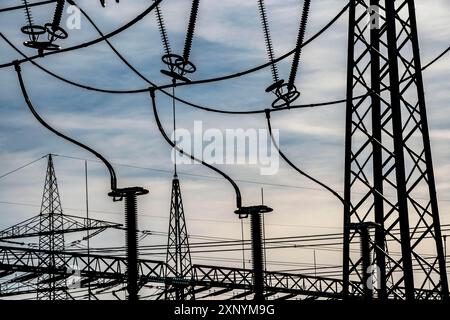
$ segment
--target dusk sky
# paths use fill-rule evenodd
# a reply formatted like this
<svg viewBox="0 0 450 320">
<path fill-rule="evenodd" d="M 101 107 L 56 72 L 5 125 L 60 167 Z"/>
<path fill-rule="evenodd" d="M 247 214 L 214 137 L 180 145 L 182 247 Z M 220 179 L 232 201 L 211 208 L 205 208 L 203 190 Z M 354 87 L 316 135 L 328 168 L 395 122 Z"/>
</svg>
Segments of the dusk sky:
<svg viewBox="0 0 450 320">
<path fill-rule="evenodd" d="M 156 127 L 148 93 L 114 95 L 87 91 L 64 83 L 48 75 L 28 62 L 22 65 L 24 79 L 35 107 L 56 128 L 96 149 L 115 165 L 120 186 L 145 186 L 151 193 L 139 198 L 139 228 L 167 233 L 172 175 L 171 150 Z M 261 204 L 260 191 L 264 187 L 264 203 L 275 209 L 266 216 L 266 237 L 292 236 L 342 232 L 343 205 L 327 191 L 301 176 L 280 159 L 280 169 L 276 175 L 260 175 L 260 165 L 219 165 L 240 185 L 245 205 Z M 256 0 L 202 0 L 191 56 L 198 69 L 191 78 L 195 80 L 230 74 L 266 63 L 267 59 Z M 343 194 L 345 103 L 317 108 L 299 109 L 273 113 L 272 124 L 280 133 L 280 147 L 295 164 Z M 38 123 L 27 109 L 13 67 L 0 69 L 0 175 L 49 153 L 92 160 L 94 156 L 52 134 Z M 241 225 L 235 211 L 234 193 L 230 184 L 209 169 L 197 164 L 178 166 L 187 223 L 192 242 L 203 241 L 197 236 L 241 239 Z M 345 98 L 347 30 L 348 16 L 346 12 L 332 27 L 303 50 L 296 86 L 302 93 L 297 103 L 312 103 Z M 434 164 L 442 224 L 450 224 L 450 93 L 449 86 L 450 58 L 448 54 L 424 72 L 424 77 Z M 79 83 L 101 88 L 116 89 L 144 88 L 148 86 L 122 63 L 104 42 L 87 48 L 37 59 L 38 63 L 59 75 Z M 269 67 L 250 75 L 216 83 L 176 88 L 176 94 L 181 98 L 201 105 L 227 110 L 267 109 L 274 97 L 263 90 L 272 82 Z M 46 160 L 42 160 L 0 180 L 0 228 L 4 228 L 38 214 L 45 174 Z M 164 67 L 161 61 L 163 50 L 153 11 L 134 26 L 111 39 L 112 44 L 140 71 L 158 85 L 171 82 L 158 71 Z M 450 2 L 446 0 L 416 1 L 422 60 L 425 65 L 448 47 L 450 36 Z M 294 49 L 302 0 L 267 0 L 266 4 L 276 57 Z M 56 156 L 54 160 L 64 213 L 85 217 L 84 161 Z M 192 130 L 196 121 L 202 121 L 204 129 L 266 129 L 265 114 L 239 116 L 207 113 L 177 102 L 177 127 Z M 315 250 L 318 265 L 337 265 L 342 263 L 340 246 L 268 250 L 268 270 L 285 270 L 311 267 Z M 88 161 L 90 217 L 123 223 L 123 203 L 113 203 L 108 196 L 109 178 L 106 169 L 96 161 Z M 107 8 L 102 8 L 97 0 L 77 0 L 78 4 L 93 18 L 103 32 L 107 33 L 125 24 L 149 6 L 150 1 L 107 1 Z M 182 53 L 191 1 L 165 0 L 161 6 L 173 52 Z M 306 39 L 314 34 L 339 12 L 347 2 L 340 0 L 312 1 Z M 27 39 L 19 30 L 25 23 L 23 10 L 1 14 L 1 33 L 28 55 L 35 55 L 34 51 L 21 45 Z M 193 263 L 241 266 L 241 252 L 193 254 Z M 82 17 L 80 30 L 70 30 L 68 39 L 59 42 L 63 48 L 99 37 L 86 19 Z M 124 245 L 123 233 L 117 231 L 100 234 L 90 243 L 94 247 Z M 171 129 L 171 101 L 159 93 L 158 105 L 166 130 Z M 32 9 L 35 21 L 42 24 L 50 21 L 53 14 L 53 4 Z M 1 39 L 0 44 L 0 63 L 7 63 L 20 56 Z M 166 243 L 165 235 L 152 235 L 141 241 L 143 245 Z M 291 62 L 290 57 L 279 64 L 281 78 L 287 78 Z M 2 0 L 1 7 L 17 5 L 20 1 Z M 164 260 L 164 255 L 145 255 L 150 259 Z M 245 229 L 247 240 L 249 226 L 246 220 Z"/>
</svg>

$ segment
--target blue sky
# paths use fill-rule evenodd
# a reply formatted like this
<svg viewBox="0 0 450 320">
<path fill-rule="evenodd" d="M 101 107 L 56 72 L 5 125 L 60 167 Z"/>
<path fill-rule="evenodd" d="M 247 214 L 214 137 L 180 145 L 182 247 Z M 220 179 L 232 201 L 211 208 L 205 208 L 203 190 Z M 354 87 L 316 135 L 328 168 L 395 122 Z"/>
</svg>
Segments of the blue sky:
<svg viewBox="0 0 450 320">
<path fill-rule="evenodd" d="M 114 95 L 90 92 L 59 82 L 29 64 L 23 64 L 23 74 L 34 104 L 46 119 L 67 134 L 89 144 L 114 163 L 158 169 L 166 172 L 116 166 L 120 185 L 141 185 L 150 189 L 150 195 L 140 198 L 140 224 L 143 229 L 166 231 L 168 222 L 171 180 L 170 148 L 161 137 L 154 123 L 148 94 Z M 240 183 L 246 205 L 259 204 L 261 187 L 265 188 L 265 202 L 276 210 L 266 218 L 268 237 L 340 232 L 342 228 L 342 209 L 340 203 L 326 192 L 312 189 L 317 187 L 281 162 L 280 172 L 274 176 L 260 176 L 258 166 L 221 166 L 235 179 L 258 181 L 262 184 Z M 226 1 L 203 0 L 201 5 L 191 58 L 199 66 L 193 80 L 228 74 L 267 62 L 256 0 Z M 280 112 L 273 115 L 273 125 L 280 130 L 281 147 L 290 158 L 308 172 L 332 186 L 339 191 L 343 190 L 344 130 L 344 104 L 320 108 Z M 91 155 L 67 143 L 41 127 L 28 111 L 21 95 L 13 68 L 0 69 L 0 154 L 1 174 L 48 153 L 94 159 Z M 180 177 L 189 231 L 194 235 L 240 239 L 240 224 L 234 213 L 233 189 L 214 173 L 198 165 L 180 166 Z M 302 93 L 300 104 L 345 98 L 347 19 L 346 13 L 333 27 L 303 51 L 300 70 L 296 85 Z M 450 95 L 449 84 L 450 58 L 446 56 L 424 73 L 429 120 L 442 223 L 450 223 L 450 164 L 449 160 L 450 120 L 448 116 Z M 61 76 L 97 87 L 122 89 L 146 87 L 145 83 L 126 68 L 104 43 L 89 48 L 36 60 Z M 272 81 L 268 68 L 254 74 L 229 81 L 178 89 L 176 93 L 185 99 L 204 105 L 237 110 L 268 106 L 273 98 L 263 90 Z M 160 58 L 163 51 L 153 12 L 139 23 L 111 40 L 118 50 L 149 78 L 159 84 L 168 82 L 158 71 L 163 68 Z M 443 0 L 416 1 L 423 63 L 427 63 L 450 44 L 450 2 Z M 275 1 L 266 1 L 276 55 L 280 55 L 294 48 L 302 1 L 291 0 Z M 0 201 L 39 205 L 44 177 L 45 161 L 41 161 L 23 170 L 0 180 Z M 56 157 L 55 163 L 65 213 L 84 215 L 83 161 Z M 105 33 L 114 30 L 136 16 L 148 6 L 149 1 L 110 2 L 104 10 L 96 1 L 78 0 L 79 5 L 90 14 Z M 108 178 L 106 170 L 98 163 L 89 161 L 90 203 L 93 217 L 122 223 L 121 204 L 111 202 L 107 196 Z M 265 128 L 264 115 L 236 116 L 209 114 L 178 104 L 178 126 L 191 129 L 195 120 L 201 120 L 208 128 Z M 162 7 L 173 51 L 182 52 L 190 1 L 164 0 Z M 318 31 L 345 5 L 345 1 L 317 0 L 312 2 L 307 37 Z M 35 52 L 20 45 L 25 39 L 19 29 L 24 23 L 22 10 L 1 15 L 1 32 L 29 55 Z M 37 214 L 40 208 L 0 203 L 0 227 L 5 227 Z M 269 252 L 268 260 L 311 264 L 313 252 L 310 248 Z M 98 36 L 83 18 L 81 30 L 70 30 L 68 39 L 60 42 L 64 48 Z M 325 250 L 317 252 L 319 264 L 340 263 L 340 253 Z M 33 9 L 36 22 L 44 23 L 52 17 L 53 5 Z M 166 128 L 170 127 L 170 101 L 159 95 L 160 109 Z M 0 62 L 7 62 L 17 58 L 16 53 L 0 41 Z M 112 233 L 92 243 L 99 246 L 112 241 L 121 245 L 123 234 Z M 291 59 L 279 64 L 281 76 L 287 78 Z M 166 242 L 165 237 L 147 237 L 144 244 L 161 244 Z M 17 5 L 18 1 L 3 0 L 1 6 Z M 198 263 L 213 263 L 199 256 L 193 259 Z M 289 268 L 273 264 L 268 269 L 285 269 Z M 193 177 L 186 174 L 206 175 L 212 178 Z M 229 258 L 239 258 L 240 254 L 230 254 Z M 284 184 L 277 187 L 268 184 Z"/>
</svg>

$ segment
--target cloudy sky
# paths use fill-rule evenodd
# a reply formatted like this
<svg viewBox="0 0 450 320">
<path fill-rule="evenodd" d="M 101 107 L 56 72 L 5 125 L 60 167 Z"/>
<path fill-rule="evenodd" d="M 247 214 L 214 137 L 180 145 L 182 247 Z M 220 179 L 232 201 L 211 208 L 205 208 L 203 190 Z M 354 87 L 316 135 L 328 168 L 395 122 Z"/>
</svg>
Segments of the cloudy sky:
<svg viewBox="0 0 450 320">
<path fill-rule="evenodd" d="M 154 122 L 148 94 L 117 95 L 91 92 L 60 82 L 30 64 L 23 64 L 23 75 L 32 100 L 41 114 L 55 127 L 99 151 L 116 166 L 120 186 L 140 185 L 150 189 L 150 194 L 139 199 L 140 229 L 167 232 L 172 172 L 171 150 L 161 136 Z M 275 210 L 266 216 L 266 237 L 273 237 L 342 232 L 342 208 L 340 202 L 281 162 L 277 175 L 261 176 L 259 165 L 224 165 L 219 167 L 237 180 L 246 206 L 261 203 L 260 188 L 264 187 L 265 203 Z M 256 0 L 202 0 L 191 57 L 199 69 L 191 78 L 200 79 L 225 75 L 262 64 L 267 61 Z M 343 194 L 343 175 L 345 111 L 343 104 L 326 107 L 278 112 L 273 115 L 273 126 L 280 130 L 280 146 L 294 163 Z M 0 69 L 0 175 L 48 153 L 94 160 L 92 155 L 60 139 L 39 125 L 24 105 L 14 68 Z M 184 205 L 191 241 L 202 241 L 194 236 L 240 239 L 241 225 L 233 212 L 235 208 L 233 188 L 215 173 L 199 165 L 184 165 L 179 168 Z M 334 26 L 304 50 L 296 85 L 301 91 L 300 104 L 345 98 L 347 13 Z M 450 58 L 446 56 L 424 73 L 433 151 L 442 223 L 450 223 L 450 151 L 449 84 Z M 50 56 L 36 61 L 59 75 L 83 84 L 112 89 L 142 88 L 148 86 L 114 55 L 106 44 L 101 43 L 85 49 Z M 270 106 L 273 97 L 263 91 L 271 82 L 270 70 L 266 68 L 256 73 L 233 80 L 176 89 L 178 96 L 201 105 L 233 110 L 261 109 Z M 45 159 L 0 180 L 0 228 L 8 226 L 38 214 L 46 166 Z M 140 22 L 111 40 L 118 50 L 142 73 L 158 84 L 169 83 L 158 71 L 164 67 L 160 58 L 163 50 L 153 12 Z M 450 3 L 445 0 L 416 1 L 422 59 L 426 63 L 449 46 L 450 35 Z M 294 0 L 266 1 L 276 57 L 294 48 L 302 2 Z M 56 156 L 55 163 L 65 213 L 84 216 L 84 161 Z M 78 4 L 87 11 L 105 34 L 121 26 L 149 6 L 150 1 L 107 1 L 107 8 L 92 0 L 78 0 Z M 202 121 L 204 129 L 265 128 L 265 115 L 237 116 L 205 113 L 178 103 L 177 108 L 178 127 L 192 129 L 195 121 Z M 112 203 L 108 196 L 108 175 L 103 166 L 95 161 L 88 161 L 91 217 L 123 223 L 122 203 Z M 162 6 L 172 50 L 178 53 L 182 52 L 191 1 L 181 0 L 164 0 Z M 310 267 L 313 261 L 314 247 L 268 251 L 268 269 L 277 270 Z M 317 0 L 312 2 L 307 38 L 315 33 L 340 11 L 347 1 Z M 1 13 L 1 32 L 29 56 L 35 53 L 21 44 L 25 39 L 19 28 L 25 24 L 23 11 Z M 59 42 L 64 48 L 98 37 L 86 19 L 81 19 L 81 30 L 70 30 L 69 38 Z M 238 260 L 223 261 L 223 257 L 240 260 L 239 253 L 193 254 L 194 263 L 241 265 Z M 315 248 L 317 263 L 321 265 L 340 264 L 341 252 L 332 248 Z M 92 241 L 93 246 L 123 244 L 123 233 L 109 232 Z M 171 127 L 171 100 L 158 95 L 159 106 L 166 129 Z M 35 21 L 41 24 L 51 21 L 53 5 L 32 9 Z M 0 63 L 11 61 L 19 57 L 6 43 L 0 41 Z M 156 235 L 145 238 L 142 244 L 165 244 L 166 238 Z M 281 77 L 287 78 L 291 61 L 289 58 L 279 65 Z M 17 5 L 20 1 L 2 0 L 1 7 Z M 248 222 L 244 225 L 248 239 Z M 158 260 L 164 256 L 147 256 Z"/>
</svg>

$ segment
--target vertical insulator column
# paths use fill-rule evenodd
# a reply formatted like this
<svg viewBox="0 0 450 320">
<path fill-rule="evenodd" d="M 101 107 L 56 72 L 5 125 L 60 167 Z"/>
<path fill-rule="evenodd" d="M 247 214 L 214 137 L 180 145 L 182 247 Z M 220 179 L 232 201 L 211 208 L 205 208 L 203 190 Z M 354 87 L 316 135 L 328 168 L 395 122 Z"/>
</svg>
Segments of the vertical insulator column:
<svg viewBox="0 0 450 320">
<path fill-rule="evenodd" d="M 261 214 L 258 212 L 250 215 L 251 228 L 252 248 L 253 277 L 254 293 L 254 300 L 264 300 L 264 276 L 263 272 L 264 268 L 263 263 L 264 259 L 263 255 L 262 240 L 262 231 Z"/>
<path fill-rule="evenodd" d="M 288 83 L 288 88 L 289 90 L 293 89 L 297 73 L 301 55 L 306 28 L 310 7 L 311 0 L 305 0 L 299 27 L 299 31 L 297 37 L 296 48 L 292 64 L 289 78 Z"/>
<path fill-rule="evenodd" d="M 137 228 L 137 198 L 136 194 L 132 192 L 125 195 L 125 215 L 126 239 L 127 261 L 127 282 L 128 300 L 133 301 L 138 301 L 138 251 Z"/>
<path fill-rule="evenodd" d="M 275 62 L 274 63 L 275 58 L 273 46 L 270 34 L 268 20 L 266 12 L 264 0 L 258 0 L 258 5 L 260 16 L 262 28 L 263 30 L 266 47 L 266 49 L 269 61 L 271 65 L 272 78 L 275 84 L 279 81 L 279 76 L 277 66 Z"/>
<path fill-rule="evenodd" d="M 22 1 L 24 8 L 25 15 L 26 21 L 30 27 L 31 26 L 33 25 L 33 18 L 31 14 L 30 8 L 29 8 L 27 0 L 22 0 Z"/>
<path fill-rule="evenodd" d="M 55 40 L 60 39 L 65 39 L 68 37 L 68 33 L 61 27 L 61 23 L 62 17 L 64 12 L 65 0 L 57 0 L 57 1 L 52 22 L 48 23 L 44 25 L 48 34 L 48 39 L 52 44 Z"/>
<path fill-rule="evenodd" d="M 273 209 L 264 205 L 257 205 L 259 206 L 240 207 L 234 212 L 239 215 L 240 220 L 241 219 L 250 217 L 251 238 L 252 244 L 252 253 L 253 275 L 253 282 L 254 300 L 265 300 L 264 294 L 265 280 L 264 266 L 263 237 L 263 228 L 261 218 L 261 214 L 272 212 Z"/>
<path fill-rule="evenodd" d="M 62 15 L 64 11 L 65 0 L 58 0 L 56 6 L 52 23 L 52 27 L 54 31 L 59 27 L 61 23 Z"/>
<path fill-rule="evenodd" d="M 168 36 L 164 22 L 162 11 L 159 4 L 155 8 L 155 15 L 156 13 L 158 27 L 163 45 L 166 56 L 171 54 L 171 49 Z"/>
<path fill-rule="evenodd" d="M 372 287 L 369 286 L 369 282 L 371 279 L 369 275 L 371 263 L 370 251 L 369 234 L 368 226 L 362 225 L 359 230 L 360 231 L 361 251 L 362 261 L 362 265 L 361 263 L 362 268 L 361 272 L 363 276 L 364 300 L 368 300 L 372 299 Z"/>
<path fill-rule="evenodd" d="M 197 19 L 200 0 L 193 0 L 191 10 L 189 22 L 186 35 L 185 44 L 183 52 L 183 58 L 185 62 L 185 63 L 189 61 L 193 38 Z"/>
</svg>

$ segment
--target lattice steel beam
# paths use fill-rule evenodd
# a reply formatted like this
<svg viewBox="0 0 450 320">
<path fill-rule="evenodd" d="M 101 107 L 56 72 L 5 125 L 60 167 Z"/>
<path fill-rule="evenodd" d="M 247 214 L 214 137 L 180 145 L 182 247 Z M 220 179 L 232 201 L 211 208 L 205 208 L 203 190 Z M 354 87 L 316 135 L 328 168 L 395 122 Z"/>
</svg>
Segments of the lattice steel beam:
<svg viewBox="0 0 450 320">
<path fill-rule="evenodd" d="M 167 268 L 165 273 L 165 277 L 172 277 L 182 279 L 192 279 L 193 274 L 188 235 L 183 204 L 180 185 L 178 177 L 175 175 L 172 181 L 172 188 L 169 227 L 166 260 Z M 195 296 L 192 291 L 193 288 L 180 283 L 172 285 L 167 284 L 165 296 L 165 300 L 194 300 Z"/>
<path fill-rule="evenodd" d="M 349 12 L 349 33 L 348 54 L 345 168 L 345 199 L 347 203 L 344 213 L 344 244 L 343 267 L 344 295 L 350 296 L 349 281 L 364 283 L 366 297 L 412 299 L 424 297 L 420 293 L 428 289 L 448 300 L 448 287 L 443 250 L 427 120 L 414 5 L 414 0 L 351 0 Z M 355 254 L 361 246 L 359 234 L 366 223 L 374 226 L 369 231 L 367 237 L 369 244 L 366 248 L 366 254 Z M 401 252 L 401 257 L 388 255 L 392 251 Z M 425 257 L 430 251 L 434 261 L 429 262 Z M 372 257 L 371 265 L 367 267 L 366 262 Z M 394 234 L 393 230 L 400 230 L 400 236 Z M 419 271 L 412 268 L 419 265 Z"/>
<path fill-rule="evenodd" d="M 91 219 L 63 214 L 62 217 L 62 230 L 54 230 L 53 233 L 70 233 L 97 230 L 102 231 L 108 228 L 121 228 L 121 224 L 104 221 L 101 220 Z M 41 235 L 49 235 L 50 231 L 40 231 L 40 226 L 41 216 L 36 216 L 34 217 L 0 231 L 0 240 L 15 239 L 33 237 L 37 237 Z M 47 215 L 43 215 L 43 219 L 48 218 Z"/>
<path fill-rule="evenodd" d="M 31 281 L 43 272 L 52 276 L 63 276 L 67 278 L 73 275 L 72 270 L 78 269 L 80 278 L 80 288 L 86 288 L 89 281 L 92 288 L 107 290 L 111 290 L 118 286 L 121 291 L 125 290 L 126 280 L 126 257 L 121 257 L 83 254 L 79 253 L 60 253 L 65 262 L 62 268 L 44 268 L 40 266 L 42 251 L 35 249 L 8 247 L 0 247 L 0 269 L 5 279 L 0 285 L 0 296 L 10 296 L 35 293 L 39 291 L 44 292 L 49 289 L 39 288 Z M 219 293 L 210 297 L 214 299 L 221 299 L 223 294 L 231 292 L 239 294 L 246 292 L 246 296 L 253 294 L 252 275 L 252 270 L 202 265 L 192 265 L 194 276 L 192 280 L 186 280 L 164 276 L 166 266 L 164 262 L 140 259 L 139 264 L 140 275 L 139 284 L 140 288 L 147 287 L 151 283 L 160 283 L 163 289 L 166 285 L 180 284 L 192 286 L 195 294 L 208 290 L 214 290 Z M 279 294 L 289 295 L 290 298 L 306 298 L 343 299 L 343 280 L 337 279 L 308 276 L 297 274 L 274 272 L 265 272 L 265 296 L 270 297 Z M 415 296 L 430 299 L 440 299 L 441 295 L 432 290 L 424 290 L 415 289 Z M 361 283 L 350 282 L 350 292 L 352 297 L 360 299 L 363 295 L 363 287 Z M 11 274 L 16 272 L 27 274 L 28 279 L 24 283 L 11 281 Z M 71 291 L 66 287 L 59 287 L 56 289 Z M 163 290 L 160 297 L 165 296 Z"/>
</svg>

